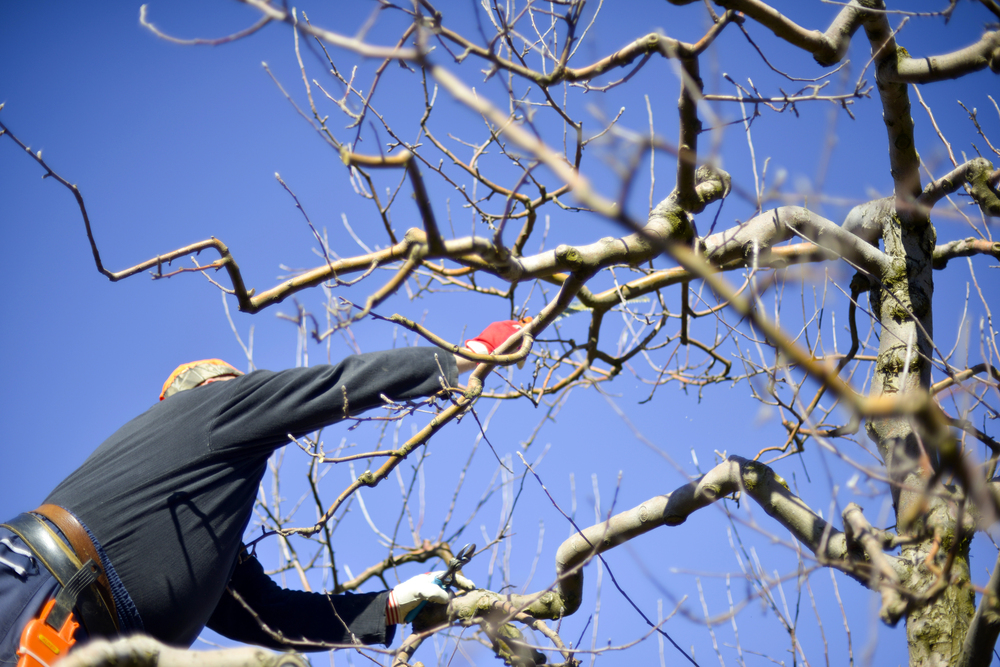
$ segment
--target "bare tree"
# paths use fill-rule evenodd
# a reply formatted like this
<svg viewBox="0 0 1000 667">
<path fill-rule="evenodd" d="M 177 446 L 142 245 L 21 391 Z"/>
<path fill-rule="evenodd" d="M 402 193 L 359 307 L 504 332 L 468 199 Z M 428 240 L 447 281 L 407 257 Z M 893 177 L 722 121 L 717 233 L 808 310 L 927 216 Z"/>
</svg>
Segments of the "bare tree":
<svg viewBox="0 0 1000 667">
<path fill-rule="evenodd" d="M 346 258 L 334 254 L 289 185 L 279 178 L 314 232 L 321 261 L 268 289 L 249 289 L 228 246 L 213 237 L 116 272 L 104 268 L 82 194 L 35 153 L 36 163 L 76 195 L 98 269 L 113 282 L 149 270 L 157 277 L 225 270 L 229 281 L 213 282 L 248 313 L 258 313 L 310 288 L 322 294 L 322 317 L 301 306 L 291 315 L 303 342 L 325 343 L 367 317 L 391 322 L 444 349 L 481 362 L 466 386 L 421 405 L 388 405 L 384 416 L 356 418 L 380 433 L 375 452 L 328 451 L 319 435 L 294 444 L 308 456 L 306 475 L 315 521 L 280 506 L 282 480 L 298 472 L 275 465 L 272 493 L 259 503 L 261 525 L 281 545 L 281 570 L 295 573 L 308 589 L 310 571 L 322 570 L 331 591 L 350 591 L 406 562 L 449 559 L 460 531 L 421 527 L 414 494 L 428 440 L 470 414 L 487 438 L 489 401 L 529 403 L 550 417 L 578 390 L 604 392 L 629 375 L 645 387 L 645 401 L 664 401 L 662 386 L 680 385 L 712 405 L 730 385 L 782 416 L 772 446 L 749 452 L 738 443 L 706 443 L 703 461 L 719 453 L 713 466 L 676 489 L 650 489 L 650 500 L 589 525 L 577 523 L 557 551 L 554 575 L 534 591 L 464 589 L 447 608 L 427 608 L 391 661 L 409 665 L 430 637 L 483 642 L 508 664 L 575 664 L 602 654 L 561 631 L 560 620 L 581 612 L 585 571 L 601 554 L 651 531 L 680 525 L 706 507 L 723 505 L 725 520 L 705 527 L 761 531 L 798 558 L 798 570 L 787 576 L 811 596 L 809 577 L 833 568 L 881 595 L 880 619 L 889 626 L 905 620 L 911 665 L 988 665 L 1000 630 L 1000 559 L 990 575 L 976 578 L 969 565 L 970 542 L 993 525 L 1000 510 L 999 445 L 985 426 L 1000 410 L 998 351 L 990 306 L 997 278 L 974 271 L 973 256 L 1000 257 L 989 219 L 1000 215 L 1000 174 L 989 158 L 1000 153 L 973 104 L 1000 112 L 993 91 L 1000 68 L 1000 6 L 993 0 L 950 4 L 939 12 L 913 13 L 872 0 L 853 0 L 821 8 L 834 17 L 827 25 L 803 25 L 760 0 L 670 1 L 689 41 L 637 28 L 634 41 L 615 51 L 590 59 L 589 32 L 623 6 L 573 0 L 480 3 L 474 20 L 456 19 L 430 2 L 379 2 L 364 30 L 351 37 L 312 23 L 305 11 L 259 0 L 242 0 L 262 15 L 252 28 L 219 39 L 178 39 L 155 28 L 143 7 L 141 24 L 164 39 L 189 44 L 224 44 L 282 24 L 292 33 L 302 89 L 274 80 L 296 110 L 346 167 L 345 176 L 372 208 L 366 228 L 382 228 L 384 246 Z M 853 121 L 855 108 L 879 106 L 887 132 L 878 143 L 852 142 L 853 159 L 884 163 L 886 196 L 828 192 L 823 177 L 804 191 L 768 174 L 767 156 L 781 148 L 753 144 L 757 123 L 783 124 L 815 104 L 831 109 L 831 123 Z M 406 294 L 446 302 L 455 291 L 506 304 L 511 317 L 532 316 L 532 322 L 494 356 L 468 354 L 456 340 L 390 310 Z M 340 571 L 333 546 L 336 528 L 351 504 L 367 515 L 360 490 L 395 481 L 401 485 L 413 546 L 401 547 L 398 528 L 384 539 L 390 554 L 359 574 Z M 854 502 L 825 513 L 810 507 L 778 472 L 809 451 L 821 451 L 891 498 L 892 516 L 883 527 Z M 677 111 L 649 106 L 645 128 L 587 108 L 588 101 L 623 95 L 655 67 L 659 83 L 677 90 Z M 934 336 L 934 305 L 962 294 L 934 294 L 935 272 L 957 271 L 968 267 L 971 289 L 953 341 Z M 752 563 L 743 570 L 751 599 L 769 605 L 790 641 L 794 663 L 827 649 L 804 647 L 774 594 L 782 581 Z M 987 26 L 978 41 L 953 52 L 936 53 L 906 41 L 908 22 L 922 22 L 943 33 L 976 21 Z M 967 129 L 937 126 L 935 85 L 956 78 L 971 82 Z M 499 482 L 483 481 L 483 495 L 545 481 L 524 457 L 498 463 Z M 605 236 L 582 242 L 559 238 L 547 218 L 556 213 L 604 220 Z M 913 126 L 923 113 L 949 156 L 944 167 L 921 159 Z M 332 499 L 320 480 L 330 463 L 370 465 Z M 724 145 L 745 141 L 751 157 L 730 175 L 719 164 Z M 754 62 L 724 62 L 727 41 L 751 45 L 758 55 Z M 954 152 L 948 134 L 974 131 L 977 157 Z M 666 637 L 679 652 L 670 659 L 699 663 L 664 631 L 663 621 L 648 619 L 650 636 Z M 712 617 L 702 599 L 704 628 L 736 620 L 741 604 Z M 477 135 L 455 135 L 454 113 L 480 120 Z M 474 234 L 456 232 L 451 205 L 474 216 Z M 770 518 L 747 524 L 731 501 L 758 506 Z M 422 224 L 399 234 L 393 222 L 409 214 L 411 195 Z M 177 267 L 172 262 L 211 248 L 219 259 Z M 590 319 L 583 339 L 566 334 L 568 316 Z M 706 64 L 718 71 L 722 58 L 721 92 L 706 92 Z M 409 439 L 400 436 L 399 419 L 414 416 L 422 422 Z M 668 197 L 653 204 L 654 187 L 674 178 Z M 421 93 L 404 106 L 392 97 L 403 88 Z M 500 374 L 501 367 L 528 362 L 522 376 Z M 542 424 L 523 423 L 526 448 Z M 876 448 L 861 462 L 852 453 L 867 450 L 860 428 Z M 847 64 L 852 43 L 869 62 Z M 399 465 L 408 459 L 415 466 L 408 482 Z M 659 126 L 677 127 L 673 139 L 656 133 Z M 508 526 L 500 526 L 491 540 L 507 540 Z M 847 210 L 840 223 L 822 212 Z"/>
</svg>

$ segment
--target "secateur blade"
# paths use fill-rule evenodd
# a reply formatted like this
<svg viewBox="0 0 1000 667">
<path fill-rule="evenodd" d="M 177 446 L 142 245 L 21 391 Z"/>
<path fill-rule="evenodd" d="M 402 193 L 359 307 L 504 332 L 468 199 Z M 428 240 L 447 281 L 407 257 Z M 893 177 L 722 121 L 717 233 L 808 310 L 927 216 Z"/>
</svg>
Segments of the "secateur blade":
<svg viewBox="0 0 1000 667">
<path fill-rule="evenodd" d="M 472 543 L 464 546 L 449 562 L 448 568 L 442 580 L 442 584 L 447 588 L 454 584 L 454 577 L 457 571 L 461 569 L 470 561 L 476 550 L 476 545 Z"/>
</svg>

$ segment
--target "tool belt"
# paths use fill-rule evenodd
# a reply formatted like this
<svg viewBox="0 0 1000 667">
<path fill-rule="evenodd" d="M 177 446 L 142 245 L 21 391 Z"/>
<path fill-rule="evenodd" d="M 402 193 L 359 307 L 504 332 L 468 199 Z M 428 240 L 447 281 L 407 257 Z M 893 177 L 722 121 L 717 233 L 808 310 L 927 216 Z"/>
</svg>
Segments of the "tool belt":
<svg viewBox="0 0 1000 667">
<path fill-rule="evenodd" d="M 82 569 L 92 570 L 99 577 L 86 577 L 86 584 L 76 594 L 76 608 L 88 634 L 93 637 L 99 636 L 112 637 L 119 633 L 118 618 L 113 597 L 95 545 L 84 528 L 73 515 L 61 507 L 48 503 L 29 513 L 24 513 L 1 525 L 16 534 L 51 573 L 63 588 L 79 588 L 80 577 L 74 578 Z M 52 521 L 69 541 L 69 546 L 42 518 Z"/>
</svg>

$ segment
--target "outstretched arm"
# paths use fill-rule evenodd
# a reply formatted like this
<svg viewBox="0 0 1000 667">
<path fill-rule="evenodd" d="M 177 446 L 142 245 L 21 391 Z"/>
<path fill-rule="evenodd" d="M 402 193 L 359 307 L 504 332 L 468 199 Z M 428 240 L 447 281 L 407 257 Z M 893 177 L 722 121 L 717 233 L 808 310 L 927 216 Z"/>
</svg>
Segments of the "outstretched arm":
<svg viewBox="0 0 1000 667">
<path fill-rule="evenodd" d="M 207 624 L 209 628 L 226 637 L 242 642 L 280 650 L 317 651 L 326 650 L 335 644 L 391 644 L 395 633 L 395 626 L 386 624 L 386 603 L 390 591 L 377 593 L 333 595 L 283 589 L 266 574 L 256 557 L 244 554 L 235 569 L 228 586 Z"/>
<path fill-rule="evenodd" d="M 266 574 L 257 559 L 244 550 L 227 587 L 207 626 L 219 633 L 234 640 L 279 650 L 320 651 L 341 644 L 391 644 L 395 633 L 395 625 L 406 622 L 409 612 L 420 607 L 422 601 L 446 605 L 449 601 L 449 593 L 435 580 L 443 575 L 443 571 L 418 575 L 401 583 L 392 590 L 377 593 L 333 595 L 283 589 Z"/>
</svg>

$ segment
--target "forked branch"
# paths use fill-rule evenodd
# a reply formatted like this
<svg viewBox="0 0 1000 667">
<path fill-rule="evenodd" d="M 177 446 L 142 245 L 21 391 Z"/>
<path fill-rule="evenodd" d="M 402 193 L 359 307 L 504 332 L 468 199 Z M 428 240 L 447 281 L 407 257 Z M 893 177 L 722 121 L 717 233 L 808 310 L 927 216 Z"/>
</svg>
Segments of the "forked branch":
<svg viewBox="0 0 1000 667">
<path fill-rule="evenodd" d="M 840 570 L 867 586 L 884 592 L 883 617 L 890 622 L 897 622 L 906 608 L 898 592 L 897 559 L 883 551 L 881 532 L 871 528 L 856 505 L 850 505 L 845 512 L 845 522 L 852 526 L 853 538 L 833 527 L 790 491 L 785 481 L 766 465 L 733 454 L 704 475 L 665 495 L 653 497 L 638 506 L 577 532 L 562 543 L 556 554 L 556 579 L 548 589 L 536 593 L 499 595 L 490 591 L 478 590 L 456 598 L 446 608 L 440 607 L 425 615 L 427 624 L 445 624 L 450 619 L 472 619 L 491 605 L 490 600 L 502 600 L 518 611 L 539 619 L 556 619 L 576 613 L 582 600 L 583 569 L 595 556 L 660 527 L 674 527 L 683 524 L 692 514 L 728 496 L 743 494 L 750 497 L 769 515 L 814 553 L 818 564 Z"/>
</svg>

